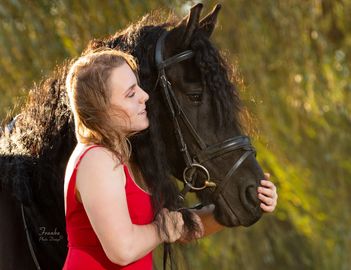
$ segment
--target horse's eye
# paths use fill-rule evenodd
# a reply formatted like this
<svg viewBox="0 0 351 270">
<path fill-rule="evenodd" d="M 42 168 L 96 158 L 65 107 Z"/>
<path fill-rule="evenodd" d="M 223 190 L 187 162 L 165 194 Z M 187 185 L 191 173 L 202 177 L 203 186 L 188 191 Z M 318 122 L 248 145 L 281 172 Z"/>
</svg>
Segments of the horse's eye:
<svg viewBox="0 0 351 270">
<path fill-rule="evenodd" d="M 189 94 L 187 95 L 191 102 L 197 103 L 201 103 L 202 99 L 202 94 Z"/>
</svg>

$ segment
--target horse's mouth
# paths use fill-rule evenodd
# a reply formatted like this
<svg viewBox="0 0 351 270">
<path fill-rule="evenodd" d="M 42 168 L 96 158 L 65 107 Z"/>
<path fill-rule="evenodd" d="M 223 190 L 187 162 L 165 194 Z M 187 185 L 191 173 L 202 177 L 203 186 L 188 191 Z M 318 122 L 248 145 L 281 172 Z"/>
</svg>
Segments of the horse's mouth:
<svg viewBox="0 0 351 270">
<path fill-rule="evenodd" d="M 240 215 L 240 213 L 236 213 L 229 203 L 225 198 L 223 195 L 219 195 L 218 200 L 216 204 L 217 206 L 215 209 L 214 215 L 217 221 L 223 225 L 227 227 L 242 226 L 248 227 L 257 222 L 260 218 L 262 214 L 262 212 L 260 209 L 256 209 L 249 214 L 247 213 L 245 214 L 249 216 L 246 216 Z"/>
<path fill-rule="evenodd" d="M 228 203 L 225 198 L 221 193 L 218 197 L 214 214 L 216 220 L 221 224 L 227 227 L 232 227 L 241 225 L 241 223 L 238 217 Z M 222 210 L 224 207 L 225 211 Z"/>
</svg>

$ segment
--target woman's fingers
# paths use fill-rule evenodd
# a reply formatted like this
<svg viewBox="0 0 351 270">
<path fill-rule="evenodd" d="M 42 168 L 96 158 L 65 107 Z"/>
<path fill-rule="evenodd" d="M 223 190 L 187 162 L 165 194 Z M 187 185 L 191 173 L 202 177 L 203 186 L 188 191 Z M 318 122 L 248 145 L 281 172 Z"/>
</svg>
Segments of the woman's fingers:
<svg viewBox="0 0 351 270">
<path fill-rule="evenodd" d="M 171 213 L 170 211 L 174 225 L 174 235 L 176 239 L 174 240 L 177 240 L 181 235 L 183 230 L 184 222 L 183 218 L 181 213 L 177 211 L 172 211 Z"/>
<path fill-rule="evenodd" d="M 273 198 L 275 193 L 272 189 L 265 188 L 261 187 L 258 188 L 258 193 Z"/>
<path fill-rule="evenodd" d="M 192 219 L 197 223 L 198 227 L 199 230 L 195 231 L 194 233 L 190 233 L 184 225 L 183 230 L 183 231 L 182 235 L 179 240 L 183 243 L 189 242 L 195 239 L 199 239 L 199 238 L 203 237 L 203 236 L 205 232 L 204 226 L 201 220 L 200 216 L 195 213 L 192 212 Z"/>
<path fill-rule="evenodd" d="M 268 212 L 273 212 L 275 208 L 275 206 L 269 206 L 263 203 L 261 203 L 260 206 L 263 211 Z"/>
<path fill-rule="evenodd" d="M 276 187 L 270 180 L 269 182 L 270 174 L 268 173 L 263 174 L 265 175 L 266 180 L 261 180 L 260 182 L 261 186 L 259 187 L 258 188 L 258 198 L 259 198 L 261 202 L 260 207 L 266 212 L 273 212 L 277 204 L 277 202 L 278 196 Z"/>
<path fill-rule="evenodd" d="M 274 205 L 274 200 L 270 197 L 265 196 L 261 194 L 258 194 L 258 197 L 264 204 L 269 205 Z"/>
<path fill-rule="evenodd" d="M 162 230 L 164 230 L 161 236 L 161 238 L 163 241 L 171 243 L 175 241 L 181 237 L 183 230 L 184 225 L 184 221 L 181 213 L 177 211 L 169 211 L 169 210 L 165 208 L 160 211 L 160 214 L 156 217 L 156 222 L 160 224 Z"/>
<path fill-rule="evenodd" d="M 262 186 L 273 189 L 273 190 L 277 188 L 275 186 L 271 181 L 265 180 L 261 180 L 260 182 L 261 186 Z"/>
<path fill-rule="evenodd" d="M 195 213 L 192 213 L 193 217 L 193 219 L 198 225 L 199 231 L 196 231 L 195 234 L 195 238 L 197 239 L 203 237 L 205 230 L 204 231 L 204 226 L 202 222 L 200 217 Z"/>
</svg>

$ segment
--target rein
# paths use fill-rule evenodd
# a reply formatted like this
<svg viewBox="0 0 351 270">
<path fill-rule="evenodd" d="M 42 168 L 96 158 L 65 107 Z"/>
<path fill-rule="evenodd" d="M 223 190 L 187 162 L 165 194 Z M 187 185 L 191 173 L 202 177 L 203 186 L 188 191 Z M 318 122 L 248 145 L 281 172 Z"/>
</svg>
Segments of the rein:
<svg viewBox="0 0 351 270">
<path fill-rule="evenodd" d="M 21 204 L 21 212 L 24 228 L 26 235 L 28 246 L 33 260 L 36 268 L 37 270 L 41 270 L 41 268 L 40 266 L 36 255 L 32 244 L 31 241 L 28 226 L 27 228 L 27 224 L 24 211 L 24 207 L 22 203 Z"/>
</svg>

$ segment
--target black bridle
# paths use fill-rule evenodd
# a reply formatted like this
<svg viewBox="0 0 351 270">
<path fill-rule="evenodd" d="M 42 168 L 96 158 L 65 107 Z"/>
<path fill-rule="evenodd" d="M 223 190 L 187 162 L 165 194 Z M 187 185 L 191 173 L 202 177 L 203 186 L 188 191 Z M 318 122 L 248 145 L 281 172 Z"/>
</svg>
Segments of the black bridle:
<svg viewBox="0 0 351 270">
<path fill-rule="evenodd" d="M 213 145 L 208 146 L 203 140 L 191 123 L 181 107 L 170 82 L 167 78 L 165 69 L 169 66 L 191 58 L 195 55 L 192 50 L 186 50 L 180 53 L 165 59 L 163 57 L 163 52 L 165 40 L 168 32 L 164 31 L 157 42 L 155 52 L 155 60 L 158 70 L 158 79 L 155 87 L 160 83 L 164 100 L 171 114 L 179 149 L 183 156 L 186 166 L 183 172 L 184 187 L 179 196 L 179 200 L 183 203 L 186 193 L 191 190 L 198 191 L 209 187 L 213 189 L 212 194 L 214 199 L 216 199 L 232 176 L 246 159 L 252 154 L 257 154 L 250 141 L 249 137 L 245 136 L 236 136 Z M 211 160 L 217 157 L 238 150 L 242 150 L 246 151 L 242 155 L 233 165 L 219 184 L 212 181 L 208 170 L 203 164 L 207 161 Z M 196 142 L 200 150 L 192 155 L 190 154 L 181 129 L 179 123 L 181 120 L 188 131 Z M 193 177 L 198 169 L 207 177 L 202 187 L 195 187 Z"/>
</svg>

